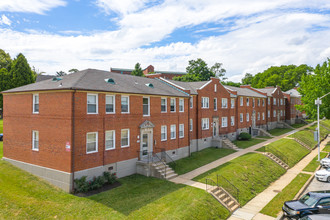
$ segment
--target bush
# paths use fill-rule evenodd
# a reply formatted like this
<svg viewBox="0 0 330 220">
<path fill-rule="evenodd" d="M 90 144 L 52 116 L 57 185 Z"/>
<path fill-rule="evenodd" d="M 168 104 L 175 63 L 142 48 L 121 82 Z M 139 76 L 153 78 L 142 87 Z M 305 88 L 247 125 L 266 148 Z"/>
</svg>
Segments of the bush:
<svg viewBox="0 0 330 220">
<path fill-rule="evenodd" d="M 116 173 L 114 173 L 104 172 L 103 175 L 105 179 L 109 184 L 114 184 L 112 183 L 116 182 L 117 176 L 116 178 Z"/>
<path fill-rule="evenodd" d="M 79 179 L 75 179 L 74 181 L 75 185 L 75 191 L 78 192 L 85 192 L 89 191 L 89 184 L 86 180 L 87 176 L 84 176 Z"/>
<path fill-rule="evenodd" d="M 103 176 L 94 177 L 92 180 L 86 182 L 87 176 L 84 176 L 78 179 L 76 179 L 74 180 L 75 184 L 75 191 L 76 193 L 83 192 L 87 192 L 93 190 L 98 189 L 104 186 L 106 183 L 111 185 L 112 184 L 116 182 L 116 173 L 103 172 Z"/>
<path fill-rule="evenodd" d="M 241 140 L 250 140 L 251 139 L 251 135 L 245 132 L 241 132 L 243 133 L 240 133 L 238 139 Z"/>
</svg>

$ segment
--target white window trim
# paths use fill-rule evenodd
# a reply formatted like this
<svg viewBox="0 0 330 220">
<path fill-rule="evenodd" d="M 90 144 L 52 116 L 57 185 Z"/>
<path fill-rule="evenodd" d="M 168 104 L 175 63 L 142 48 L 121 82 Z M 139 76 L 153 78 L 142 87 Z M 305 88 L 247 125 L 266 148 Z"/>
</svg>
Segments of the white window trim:
<svg viewBox="0 0 330 220">
<path fill-rule="evenodd" d="M 106 97 L 113 97 L 113 112 L 107 112 L 106 110 L 106 114 L 115 114 L 116 110 L 115 105 L 116 107 L 115 102 L 115 95 L 106 95 Z M 106 109 L 106 106 L 105 107 Z"/>
<path fill-rule="evenodd" d="M 190 109 L 191 108 L 193 108 L 193 96 L 191 96 L 189 100 Z"/>
<path fill-rule="evenodd" d="M 89 132 L 87 133 L 86 134 L 86 154 L 89 154 L 93 153 L 98 152 L 98 132 Z M 94 151 L 87 152 L 89 151 L 87 151 L 88 137 L 87 138 L 88 134 L 96 134 L 96 150 Z"/>
<path fill-rule="evenodd" d="M 250 102 L 250 99 L 248 98 L 246 98 L 246 106 L 249 106 Z"/>
<path fill-rule="evenodd" d="M 231 98 L 231 107 L 232 109 L 235 108 L 235 99 Z"/>
<path fill-rule="evenodd" d="M 162 105 L 162 100 L 165 100 L 165 111 L 162 111 L 161 109 L 161 113 L 167 113 L 167 98 L 162 97 L 161 100 L 161 107 Z"/>
<path fill-rule="evenodd" d="M 262 116 L 262 120 L 265 120 L 265 113 L 263 111 Z"/>
<path fill-rule="evenodd" d="M 123 112 L 121 111 L 122 114 L 129 114 L 130 112 L 130 97 L 128 96 L 123 96 L 122 94 L 121 99 L 121 108 L 122 106 L 122 99 L 123 97 L 127 97 L 128 99 L 128 112 Z"/>
<path fill-rule="evenodd" d="M 193 119 L 190 119 L 189 124 L 190 122 L 189 126 L 190 124 L 190 131 L 193 131 Z"/>
<path fill-rule="evenodd" d="M 244 101 L 243 97 L 240 97 L 240 106 L 244 106 Z"/>
<path fill-rule="evenodd" d="M 202 130 L 209 130 L 209 118 L 202 118 Z M 203 127 L 203 123 L 204 125 L 203 121 L 207 121 L 206 125 L 207 125 L 204 129 Z"/>
<path fill-rule="evenodd" d="M 215 106 L 214 111 L 216 111 L 218 110 L 218 105 L 217 98 L 214 98 L 214 108 Z"/>
<path fill-rule="evenodd" d="M 184 99 L 183 98 L 179 98 L 179 112 L 185 112 L 184 111 Z M 181 111 L 180 111 L 180 101 L 183 101 L 183 106 L 182 104 L 183 110 Z"/>
<path fill-rule="evenodd" d="M 39 102 L 40 104 L 40 98 L 39 94 L 33 94 L 33 114 L 39 114 L 40 107 Z M 35 101 L 35 97 L 38 96 L 38 100 L 39 110 L 37 111 L 35 111 L 35 103 L 36 105 Z"/>
<path fill-rule="evenodd" d="M 209 97 L 202 97 L 202 109 L 208 109 L 209 107 Z M 205 99 L 205 104 L 204 102 Z"/>
<path fill-rule="evenodd" d="M 146 117 L 150 116 L 150 97 L 146 97 L 144 96 L 142 100 L 142 105 L 145 105 L 143 103 L 143 99 L 146 98 L 148 99 L 148 114 L 147 115 L 143 114 L 143 116 Z M 143 110 L 143 106 L 142 109 Z M 143 111 L 141 112 L 143 113 Z"/>
<path fill-rule="evenodd" d="M 39 131 L 33 130 L 32 133 L 32 150 L 35 151 L 39 151 L 39 144 L 40 146 L 39 142 Z M 38 135 L 38 148 L 35 147 L 35 142 L 34 144 L 35 137 L 35 133 L 37 133 Z"/>
<path fill-rule="evenodd" d="M 271 114 L 270 115 L 270 110 L 268 110 L 268 118 L 270 118 Z"/>
<path fill-rule="evenodd" d="M 228 127 L 228 118 L 226 117 L 222 117 L 221 123 L 222 121 L 221 126 L 221 127 L 225 128 Z M 226 122 L 225 124 L 224 126 L 224 122 Z M 225 120 L 224 121 L 224 119 L 225 119 Z"/>
<path fill-rule="evenodd" d="M 249 113 L 246 113 L 246 121 L 249 122 Z"/>
<path fill-rule="evenodd" d="M 162 125 L 161 128 L 161 141 L 167 141 L 167 126 L 166 125 Z M 162 128 L 165 128 L 165 139 L 162 139 Z"/>
<path fill-rule="evenodd" d="M 235 116 L 231 116 L 230 120 L 231 118 L 231 126 L 234 126 L 235 124 Z"/>
<path fill-rule="evenodd" d="M 106 148 L 106 143 L 107 139 L 106 141 L 106 134 L 105 137 L 105 150 L 114 150 L 116 147 L 116 143 L 115 139 L 116 135 L 115 134 L 115 130 L 108 130 L 104 133 L 111 132 L 113 132 L 113 147 L 111 148 Z"/>
<path fill-rule="evenodd" d="M 227 109 L 228 107 L 228 99 L 226 98 L 222 98 L 222 101 L 221 99 L 222 106 L 220 106 L 224 109 Z M 224 106 L 224 103 L 226 103 L 226 106 Z"/>
<path fill-rule="evenodd" d="M 175 111 L 176 113 L 176 98 L 170 98 L 170 112 L 174 113 Z M 171 103 L 171 100 L 174 100 L 174 111 L 171 110 L 171 105 L 172 107 Z"/>
<path fill-rule="evenodd" d="M 258 112 L 257 115 L 257 119 L 259 122 L 260 118 L 260 112 Z"/>
<path fill-rule="evenodd" d="M 214 92 L 217 92 L 217 84 L 214 84 Z"/>
<path fill-rule="evenodd" d="M 121 133 L 123 130 L 127 130 L 128 132 L 128 144 L 123 146 L 121 145 L 122 135 L 121 138 L 120 142 L 121 148 L 125 148 L 130 146 L 130 129 L 121 129 Z"/>
<path fill-rule="evenodd" d="M 170 138 L 171 140 L 176 139 L 176 125 L 171 125 L 170 128 Z M 174 137 L 172 137 L 172 128 L 174 128 Z"/>
<path fill-rule="evenodd" d="M 87 114 L 98 114 L 98 94 L 96 94 L 88 93 L 87 96 L 86 105 L 87 103 Z M 96 112 L 94 113 L 89 113 L 88 110 L 88 96 L 95 96 L 96 98 Z"/>
<path fill-rule="evenodd" d="M 242 123 L 244 120 L 244 114 L 242 113 L 240 113 L 240 122 Z"/>
<path fill-rule="evenodd" d="M 184 138 L 184 124 L 179 124 L 179 138 Z M 183 129 L 182 134 L 183 134 L 181 137 L 180 133 L 180 129 L 182 125 Z"/>
</svg>

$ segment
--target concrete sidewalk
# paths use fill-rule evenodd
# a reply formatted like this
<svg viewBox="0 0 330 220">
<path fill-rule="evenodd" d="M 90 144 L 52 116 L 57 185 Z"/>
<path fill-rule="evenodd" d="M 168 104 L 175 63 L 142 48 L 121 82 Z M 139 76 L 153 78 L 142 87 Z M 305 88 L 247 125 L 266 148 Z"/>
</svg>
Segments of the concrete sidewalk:
<svg viewBox="0 0 330 220">
<path fill-rule="evenodd" d="M 264 214 L 259 213 L 269 202 L 293 180 L 313 159 L 318 153 L 318 149 L 316 148 L 298 163 L 290 169 L 282 176 L 276 181 L 270 185 L 267 189 L 260 193 L 250 201 L 243 207 L 236 210 L 233 214 L 229 219 L 232 220 L 240 220 L 245 219 L 243 220 L 258 219 L 272 219 L 272 217 L 263 215 Z M 325 147 L 327 142 L 330 141 L 330 136 L 321 143 L 321 151 Z"/>
</svg>

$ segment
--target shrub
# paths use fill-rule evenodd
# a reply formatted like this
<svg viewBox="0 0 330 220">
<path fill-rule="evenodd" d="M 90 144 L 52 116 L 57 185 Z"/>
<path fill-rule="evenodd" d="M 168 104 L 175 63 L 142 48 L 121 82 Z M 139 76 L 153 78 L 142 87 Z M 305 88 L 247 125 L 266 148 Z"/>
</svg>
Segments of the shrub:
<svg viewBox="0 0 330 220">
<path fill-rule="evenodd" d="M 85 192 L 89 191 L 89 184 L 86 180 L 87 176 L 84 176 L 79 179 L 75 179 L 74 181 L 75 185 L 75 191 L 78 192 Z"/>
<path fill-rule="evenodd" d="M 117 176 L 116 178 L 116 173 L 114 173 L 104 172 L 103 175 L 105 179 L 109 184 L 114 184 L 112 183 L 116 182 Z"/>
<path fill-rule="evenodd" d="M 103 176 L 94 177 L 92 180 L 86 182 L 87 176 L 84 176 L 78 179 L 76 179 L 74 180 L 75 184 L 75 191 L 76 193 L 83 192 L 89 192 L 87 191 L 98 189 L 105 185 L 106 183 L 110 184 L 114 184 L 112 183 L 116 182 L 116 173 L 103 172 Z"/>
<path fill-rule="evenodd" d="M 238 140 L 250 140 L 251 139 L 251 135 L 245 132 L 241 132 L 243 133 L 240 133 L 238 138 L 240 139 Z"/>
</svg>

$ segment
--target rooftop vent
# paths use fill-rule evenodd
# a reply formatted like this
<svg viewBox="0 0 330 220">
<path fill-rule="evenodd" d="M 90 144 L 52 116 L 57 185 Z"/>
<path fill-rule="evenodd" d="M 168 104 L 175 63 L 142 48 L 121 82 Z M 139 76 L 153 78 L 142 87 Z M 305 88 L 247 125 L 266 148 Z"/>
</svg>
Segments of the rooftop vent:
<svg viewBox="0 0 330 220">
<path fill-rule="evenodd" d="M 151 88 L 154 88 L 154 85 L 150 83 L 146 84 L 145 85 Z"/>
<path fill-rule="evenodd" d="M 105 83 L 106 82 L 110 84 L 115 84 L 115 81 L 111 78 L 107 79 L 105 79 Z"/>
<path fill-rule="evenodd" d="M 54 81 L 59 81 L 63 79 L 59 77 L 55 77 L 51 80 Z"/>
</svg>

